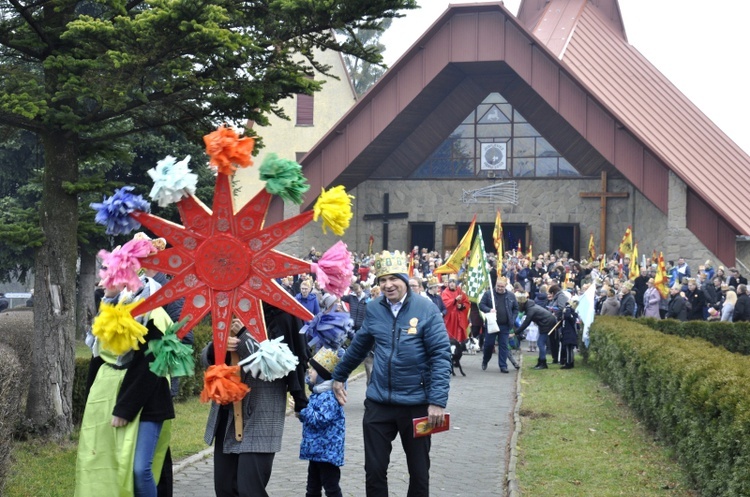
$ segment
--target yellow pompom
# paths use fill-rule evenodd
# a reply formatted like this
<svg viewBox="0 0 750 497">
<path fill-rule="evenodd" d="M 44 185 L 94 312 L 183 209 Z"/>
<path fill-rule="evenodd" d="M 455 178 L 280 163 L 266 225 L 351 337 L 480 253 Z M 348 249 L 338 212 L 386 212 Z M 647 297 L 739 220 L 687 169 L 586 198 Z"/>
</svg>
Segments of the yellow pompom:
<svg viewBox="0 0 750 497">
<path fill-rule="evenodd" d="M 121 304 L 113 305 L 102 302 L 100 306 L 100 311 L 92 326 L 92 333 L 99 339 L 101 347 L 117 355 L 123 354 L 132 349 L 138 349 L 140 343 L 145 343 L 144 337 L 147 333 L 147 328 L 135 320 L 131 315 L 131 311 L 140 301 L 129 304 Z"/>
<path fill-rule="evenodd" d="M 326 192 L 323 187 L 322 192 L 314 206 L 314 220 L 317 221 L 320 215 L 323 219 L 323 232 L 327 234 L 326 227 L 330 228 L 334 234 L 340 237 L 349 226 L 352 215 L 352 202 L 353 196 L 347 194 L 343 186 L 336 186 Z"/>
</svg>

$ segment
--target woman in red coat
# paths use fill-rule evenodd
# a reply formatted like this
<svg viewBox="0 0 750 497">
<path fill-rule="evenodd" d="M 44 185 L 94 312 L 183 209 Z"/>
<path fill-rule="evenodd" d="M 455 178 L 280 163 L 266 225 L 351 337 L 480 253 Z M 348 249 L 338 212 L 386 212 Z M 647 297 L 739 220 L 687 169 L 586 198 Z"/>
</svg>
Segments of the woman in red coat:
<svg viewBox="0 0 750 497">
<path fill-rule="evenodd" d="M 467 339 L 468 315 L 470 304 L 468 297 L 460 288 L 457 284 L 455 277 L 451 277 L 447 288 L 442 292 L 441 297 L 447 311 L 444 317 L 445 324 L 450 338 L 462 342 Z"/>
</svg>

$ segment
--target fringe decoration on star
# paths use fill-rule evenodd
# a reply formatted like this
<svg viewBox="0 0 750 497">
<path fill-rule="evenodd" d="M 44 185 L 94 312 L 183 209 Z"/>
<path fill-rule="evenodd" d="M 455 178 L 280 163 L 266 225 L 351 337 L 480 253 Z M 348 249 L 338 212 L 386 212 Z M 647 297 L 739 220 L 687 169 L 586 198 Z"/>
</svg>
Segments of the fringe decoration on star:
<svg viewBox="0 0 750 497">
<path fill-rule="evenodd" d="M 125 186 L 115 191 L 114 195 L 108 198 L 105 197 L 102 203 L 91 203 L 90 207 L 97 211 L 95 218 L 96 223 L 104 225 L 106 233 L 112 235 L 122 235 L 127 234 L 141 227 L 142 225 L 128 214 L 135 211 L 150 212 L 150 206 L 149 202 L 143 199 L 141 195 L 134 195 L 130 192 L 135 188 L 131 186 Z"/>
<path fill-rule="evenodd" d="M 234 130 L 227 126 L 220 126 L 217 130 L 204 136 L 204 142 L 206 146 L 206 152 L 210 158 L 210 165 L 218 168 L 219 173 L 227 175 L 232 175 L 236 170 L 236 166 L 244 168 L 253 165 L 251 157 L 254 147 L 255 142 L 253 138 L 249 137 L 240 138 Z"/>
<path fill-rule="evenodd" d="M 168 156 L 157 162 L 157 166 L 147 171 L 154 183 L 150 195 L 153 200 L 157 202 L 160 207 L 164 207 L 177 202 L 184 197 L 195 194 L 197 184 L 198 176 L 190 171 L 188 166 L 191 156 L 189 155 L 181 161 L 176 162 L 174 157 Z"/>
<path fill-rule="evenodd" d="M 259 343 L 258 350 L 248 357 L 239 362 L 245 372 L 249 373 L 255 378 L 267 381 L 272 381 L 287 376 L 287 374 L 295 369 L 299 362 L 298 358 L 292 353 L 287 344 L 282 341 L 284 337 L 279 337 L 275 339 L 269 339 Z"/>
<path fill-rule="evenodd" d="M 101 348 L 106 349 L 116 355 L 121 355 L 132 349 L 138 350 L 140 345 L 145 343 L 146 327 L 135 320 L 131 314 L 131 310 L 139 304 L 140 300 L 129 304 L 121 303 L 114 305 L 103 302 L 100 305 L 99 313 L 92 326 L 92 334 L 98 338 Z"/>
<path fill-rule="evenodd" d="M 259 171 L 261 180 L 266 181 L 266 189 L 270 194 L 279 196 L 286 201 L 290 201 L 300 206 L 303 202 L 303 196 L 309 190 L 310 186 L 302 173 L 302 168 L 298 163 L 291 160 L 279 158 L 275 153 L 271 153 L 264 159 Z"/>
<path fill-rule="evenodd" d="M 201 402 L 205 403 L 212 400 L 222 405 L 227 405 L 240 400 L 251 390 L 241 379 L 239 366 L 229 366 L 225 364 L 210 365 L 205 372 L 204 377 L 204 387 L 200 397 Z"/>
<path fill-rule="evenodd" d="M 321 216 L 323 221 L 322 228 L 324 234 L 327 233 L 326 228 L 330 228 L 332 232 L 338 236 L 342 236 L 347 228 L 349 227 L 352 216 L 352 202 L 353 196 L 347 194 L 343 186 L 339 185 L 327 191 L 323 188 L 321 194 L 318 198 L 314 206 L 314 222 Z"/>
<path fill-rule="evenodd" d="M 351 260 L 351 254 L 348 250 L 346 245 L 343 241 L 339 241 L 324 253 L 317 263 L 311 263 L 311 272 L 316 273 L 316 280 L 324 290 L 340 297 L 345 294 L 351 283 L 351 278 L 353 274 L 353 264 Z"/>
<path fill-rule="evenodd" d="M 187 319 L 178 323 L 174 323 L 168 326 L 160 340 L 150 340 L 148 343 L 148 350 L 145 355 L 154 354 L 154 359 L 149 365 L 149 369 L 156 375 L 162 377 L 170 377 L 193 376 L 195 364 L 192 347 L 181 342 L 176 333 L 187 323 Z"/>
<path fill-rule="evenodd" d="M 305 334 L 311 350 L 316 351 L 323 347 L 335 350 L 340 348 L 346 339 L 353 336 L 353 321 L 348 313 L 340 312 L 332 312 L 328 313 L 320 313 L 299 331 Z"/>
<path fill-rule="evenodd" d="M 105 250 L 100 250 L 98 256 L 101 260 L 102 268 L 99 273 L 100 280 L 100 285 L 105 288 L 117 286 L 123 284 L 132 292 L 136 291 L 143 285 L 138 276 L 138 271 L 142 268 L 139 259 L 155 253 L 157 250 L 150 240 L 138 239 L 134 239 L 127 242 L 123 245 L 114 249 L 111 253 Z"/>
</svg>

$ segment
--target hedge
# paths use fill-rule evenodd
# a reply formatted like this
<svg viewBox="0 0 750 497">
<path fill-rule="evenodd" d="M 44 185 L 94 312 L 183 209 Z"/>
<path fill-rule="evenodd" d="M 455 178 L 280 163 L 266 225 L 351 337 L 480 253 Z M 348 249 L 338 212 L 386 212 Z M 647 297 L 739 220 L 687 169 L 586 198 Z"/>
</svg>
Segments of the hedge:
<svg viewBox="0 0 750 497">
<path fill-rule="evenodd" d="M 750 495 L 750 396 L 746 393 L 750 380 L 750 358 L 711 345 L 700 339 L 657 334 L 640 321 L 601 316 L 594 321 L 591 332 L 592 362 L 603 380 L 622 396 L 644 422 L 674 448 L 676 456 L 702 495 L 714 497 Z"/>
<path fill-rule="evenodd" d="M 683 337 L 693 337 L 700 338 L 725 348 L 729 351 L 746 355 L 750 355 L 750 322 L 742 322 L 734 323 L 726 322 L 688 321 L 684 322 L 672 319 L 660 320 L 653 318 L 640 318 L 636 320 L 651 328 L 667 334 Z"/>
</svg>

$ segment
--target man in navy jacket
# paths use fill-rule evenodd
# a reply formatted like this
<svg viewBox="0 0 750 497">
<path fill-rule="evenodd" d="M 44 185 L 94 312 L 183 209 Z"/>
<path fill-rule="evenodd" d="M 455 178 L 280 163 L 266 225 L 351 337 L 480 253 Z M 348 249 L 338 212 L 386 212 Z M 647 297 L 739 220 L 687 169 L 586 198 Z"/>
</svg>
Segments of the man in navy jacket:
<svg viewBox="0 0 750 497">
<path fill-rule="evenodd" d="M 344 383 L 350 374 L 363 360 L 374 345 L 374 365 L 371 381 L 367 388 L 363 426 L 365 450 L 366 491 L 368 497 L 388 497 L 387 472 L 393 440 L 399 434 L 405 451 L 410 479 L 408 497 L 429 496 L 430 436 L 414 437 L 412 419 L 426 416 L 432 425 L 442 426 L 449 392 L 451 355 L 447 331 L 441 314 L 432 302 L 415 295 L 409 290 L 406 257 L 402 252 L 376 254 L 375 269 L 382 295 L 368 305 L 364 322 L 332 375 L 334 393 L 343 406 L 347 400 Z"/>
</svg>

